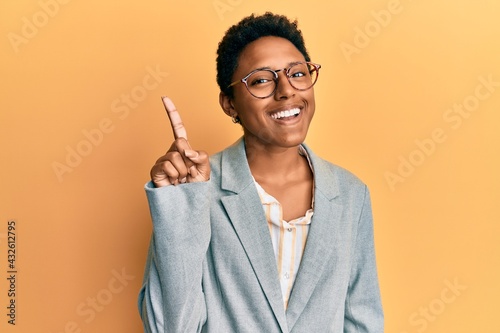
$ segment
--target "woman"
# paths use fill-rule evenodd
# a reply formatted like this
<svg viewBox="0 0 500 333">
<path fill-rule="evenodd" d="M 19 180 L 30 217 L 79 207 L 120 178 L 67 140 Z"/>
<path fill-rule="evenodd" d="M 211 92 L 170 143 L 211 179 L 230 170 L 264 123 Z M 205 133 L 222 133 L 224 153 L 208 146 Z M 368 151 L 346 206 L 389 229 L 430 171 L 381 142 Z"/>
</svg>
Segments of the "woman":
<svg viewBox="0 0 500 333">
<path fill-rule="evenodd" d="M 315 111 L 314 86 L 321 66 L 311 62 L 297 24 L 282 16 L 267 13 L 261 16 L 249 16 L 229 29 L 219 45 L 217 61 L 217 80 L 221 90 L 220 104 L 225 113 L 243 127 L 244 137 L 225 150 L 209 158 L 206 153 L 190 147 L 179 113 L 170 99 L 162 98 L 174 131 L 175 140 L 167 153 L 158 160 L 151 170 L 151 182 L 145 185 L 153 221 L 153 231 L 143 285 L 139 298 L 139 308 L 146 332 L 260 332 L 383 332 L 383 320 L 375 262 L 370 198 L 366 186 L 349 172 L 319 158 L 303 143 Z"/>
</svg>

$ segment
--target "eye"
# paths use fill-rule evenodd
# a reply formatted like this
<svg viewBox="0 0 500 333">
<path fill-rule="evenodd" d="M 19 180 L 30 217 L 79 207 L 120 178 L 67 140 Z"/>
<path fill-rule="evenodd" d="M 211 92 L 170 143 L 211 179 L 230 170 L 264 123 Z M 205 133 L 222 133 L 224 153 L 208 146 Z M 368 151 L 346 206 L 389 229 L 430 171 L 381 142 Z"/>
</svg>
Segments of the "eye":
<svg viewBox="0 0 500 333">
<path fill-rule="evenodd" d="M 274 83 L 275 78 L 273 72 L 265 70 L 261 70 L 254 73 L 249 77 L 247 83 L 251 86 L 257 87 L 266 86 Z"/>
<path fill-rule="evenodd" d="M 298 71 L 299 72 L 295 72 L 290 75 L 291 78 L 295 78 L 307 76 L 308 75 L 304 72 Z"/>
<path fill-rule="evenodd" d="M 252 79 L 252 81 L 250 83 L 252 86 L 265 84 L 270 82 L 273 79 L 265 78 L 254 78 L 256 79 Z"/>
</svg>

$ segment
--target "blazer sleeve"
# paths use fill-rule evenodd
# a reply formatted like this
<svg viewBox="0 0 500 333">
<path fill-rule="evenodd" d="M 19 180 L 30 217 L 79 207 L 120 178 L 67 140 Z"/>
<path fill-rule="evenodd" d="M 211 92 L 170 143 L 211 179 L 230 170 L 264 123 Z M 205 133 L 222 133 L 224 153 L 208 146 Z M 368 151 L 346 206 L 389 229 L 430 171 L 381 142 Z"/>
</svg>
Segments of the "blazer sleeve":
<svg viewBox="0 0 500 333">
<path fill-rule="evenodd" d="M 145 332 L 201 332 L 207 316 L 205 299 L 202 287 L 202 278 L 203 266 L 210 238 L 209 181 L 157 188 L 150 182 L 145 187 L 153 223 L 153 231 L 148 254 L 143 282 L 138 301 L 139 310 L 143 323 Z"/>
<path fill-rule="evenodd" d="M 365 186 L 362 208 L 357 227 L 357 231 L 353 245 L 353 259 L 345 307 L 344 333 L 383 333 L 384 329 L 384 320 L 379 288 L 376 265 L 374 245 L 374 239 L 372 215 L 370 196 L 367 187 Z"/>
</svg>

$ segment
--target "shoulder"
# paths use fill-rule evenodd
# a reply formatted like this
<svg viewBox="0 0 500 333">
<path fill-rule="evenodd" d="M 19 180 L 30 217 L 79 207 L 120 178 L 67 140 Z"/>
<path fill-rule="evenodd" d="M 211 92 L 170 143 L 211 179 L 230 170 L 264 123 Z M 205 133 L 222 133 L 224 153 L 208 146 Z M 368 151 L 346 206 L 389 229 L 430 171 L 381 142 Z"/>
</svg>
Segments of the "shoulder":
<svg viewBox="0 0 500 333">
<path fill-rule="evenodd" d="M 356 175 L 343 167 L 326 160 L 320 157 L 313 152 L 311 148 L 306 145 L 304 145 L 310 157 L 314 170 L 314 176 L 317 188 L 327 194 L 327 196 L 332 197 L 339 195 L 345 197 L 364 197 L 367 190 L 366 184 Z"/>
<path fill-rule="evenodd" d="M 222 151 L 213 155 L 210 157 L 211 171 L 211 179 L 213 179 L 213 184 L 223 189 L 238 193 L 247 187 L 253 184 L 253 180 L 246 156 L 244 143 L 242 139 L 240 139 L 233 144 Z"/>
<path fill-rule="evenodd" d="M 322 163 L 324 168 L 326 168 L 334 177 L 338 178 L 339 182 L 348 186 L 365 186 L 365 183 L 355 174 L 341 166 L 320 158 L 320 163 Z"/>
<path fill-rule="evenodd" d="M 219 176 L 221 172 L 224 156 L 225 155 L 229 154 L 237 148 L 237 142 L 232 145 L 227 147 L 221 151 L 218 152 L 210 156 L 210 160 L 211 170 L 212 176 Z"/>
<path fill-rule="evenodd" d="M 210 156 L 210 162 L 212 171 L 218 172 L 222 167 L 223 163 L 230 164 L 234 167 L 238 168 L 242 167 L 247 164 L 245 149 L 243 138 L 240 138 L 235 142 L 231 145 L 225 148 L 225 149 Z"/>
</svg>

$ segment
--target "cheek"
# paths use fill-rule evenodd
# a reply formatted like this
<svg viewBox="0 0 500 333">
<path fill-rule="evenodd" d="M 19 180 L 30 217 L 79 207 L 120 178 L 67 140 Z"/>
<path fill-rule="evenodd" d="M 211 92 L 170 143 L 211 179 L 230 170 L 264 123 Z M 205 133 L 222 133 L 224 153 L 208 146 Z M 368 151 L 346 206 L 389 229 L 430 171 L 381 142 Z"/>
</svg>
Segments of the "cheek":
<svg viewBox="0 0 500 333">
<path fill-rule="evenodd" d="M 308 93 L 304 96 L 308 104 L 310 111 L 314 112 L 315 108 L 315 100 L 314 91 L 312 88 L 311 90 L 306 92 Z"/>
<path fill-rule="evenodd" d="M 243 109 L 250 105 L 253 102 L 251 98 L 252 97 L 248 92 L 244 84 L 238 84 L 233 91 L 233 100 L 235 109 Z"/>
<path fill-rule="evenodd" d="M 267 101 L 255 98 L 245 91 L 244 93 L 237 96 L 235 94 L 234 105 L 235 111 L 241 116 L 245 117 L 254 116 L 260 113 L 260 111 L 265 109 Z"/>
</svg>

